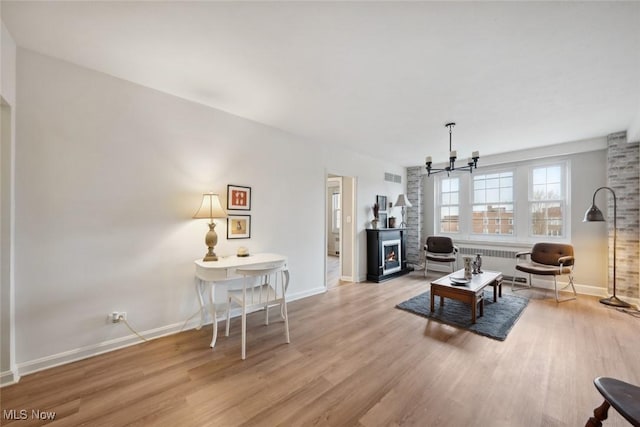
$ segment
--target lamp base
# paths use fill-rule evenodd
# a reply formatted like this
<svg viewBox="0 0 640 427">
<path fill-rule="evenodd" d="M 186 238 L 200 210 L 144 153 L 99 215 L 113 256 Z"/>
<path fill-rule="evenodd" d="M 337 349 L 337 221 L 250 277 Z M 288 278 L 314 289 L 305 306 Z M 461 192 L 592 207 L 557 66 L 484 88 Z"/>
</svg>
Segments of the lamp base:
<svg viewBox="0 0 640 427">
<path fill-rule="evenodd" d="M 600 303 L 611 306 L 626 308 L 630 307 L 632 306 L 628 303 L 621 300 L 615 296 L 610 296 L 612 297 L 600 299 Z"/>
</svg>

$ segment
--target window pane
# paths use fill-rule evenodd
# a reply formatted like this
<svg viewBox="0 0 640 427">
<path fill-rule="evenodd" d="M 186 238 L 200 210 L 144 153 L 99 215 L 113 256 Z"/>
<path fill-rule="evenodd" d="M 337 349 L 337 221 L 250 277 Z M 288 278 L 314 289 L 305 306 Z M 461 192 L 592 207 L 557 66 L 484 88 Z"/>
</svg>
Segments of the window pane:
<svg viewBox="0 0 640 427">
<path fill-rule="evenodd" d="M 495 179 L 488 179 L 486 182 L 487 189 L 488 188 L 499 188 L 500 180 L 497 178 L 493 178 Z"/>
<path fill-rule="evenodd" d="M 532 200 L 544 200 L 545 198 L 546 185 L 544 184 L 534 184 L 533 189 Z"/>
<path fill-rule="evenodd" d="M 554 167 L 550 167 L 546 168 L 546 172 L 547 176 L 546 179 L 548 183 L 560 183 L 561 181 L 561 167 L 559 166 L 552 166 Z"/>
<path fill-rule="evenodd" d="M 532 179 L 533 177 L 533 185 L 545 184 L 546 182 L 546 169 L 544 168 L 537 168 L 533 170 Z"/>
<path fill-rule="evenodd" d="M 556 200 L 561 198 L 561 187 L 560 183 L 552 183 L 554 184 L 549 184 L 547 187 L 547 199 L 554 199 Z"/>
<path fill-rule="evenodd" d="M 473 183 L 473 204 L 471 223 L 471 232 L 478 234 L 513 234 L 513 172 L 501 172 L 475 176 Z"/>
<path fill-rule="evenodd" d="M 499 201 L 503 203 L 506 202 L 512 202 L 513 200 L 513 190 L 510 188 L 504 188 L 500 190 L 500 199 Z"/>
<path fill-rule="evenodd" d="M 531 212 L 530 212 L 532 220 L 532 234 L 535 236 L 563 236 L 563 211 L 561 203 L 547 203 L 541 202 L 539 203 L 531 203 Z"/>
<path fill-rule="evenodd" d="M 487 234 L 512 235 L 514 231 L 513 226 L 513 204 L 501 204 L 497 205 L 474 206 L 472 221 L 472 232 L 478 234 Z"/>
<path fill-rule="evenodd" d="M 440 228 L 440 232 L 459 232 L 459 227 L 458 208 L 456 207 L 441 207 Z"/>
<path fill-rule="evenodd" d="M 534 168 L 532 172 L 533 181 L 530 186 L 530 206 L 529 210 L 531 233 L 534 236 L 564 236 L 565 203 L 564 198 L 564 165 L 554 165 L 552 166 Z"/>
<path fill-rule="evenodd" d="M 451 197 L 451 193 L 442 193 L 441 199 L 442 198 L 441 204 L 444 205 L 449 205 L 450 203 Z"/>
<path fill-rule="evenodd" d="M 511 175 L 507 176 L 502 176 L 500 180 L 500 187 L 512 187 L 513 185 L 513 179 Z"/>
<path fill-rule="evenodd" d="M 341 213 L 340 209 L 341 201 L 341 193 L 333 193 L 332 196 L 332 209 L 333 213 L 332 218 L 332 231 L 335 233 L 339 232 L 341 221 Z"/>
<path fill-rule="evenodd" d="M 495 203 L 499 202 L 499 197 L 500 191 L 497 187 L 496 189 L 492 189 L 486 190 L 486 197 L 487 203 Z"/>
</svg>

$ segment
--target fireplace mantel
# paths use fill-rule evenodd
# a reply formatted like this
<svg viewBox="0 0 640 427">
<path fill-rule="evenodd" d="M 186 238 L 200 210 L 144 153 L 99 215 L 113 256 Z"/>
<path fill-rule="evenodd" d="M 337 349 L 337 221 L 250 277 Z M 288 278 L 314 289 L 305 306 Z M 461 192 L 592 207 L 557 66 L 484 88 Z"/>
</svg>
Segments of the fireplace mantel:
<svg viewBox="0 0 640 427">
<path fill-rule="evenodd" d="M 409 273 L 407 266 L 406 251 L 406 229 L 402 228 L 393 228 L 391 229 L 367 229 L 367 280 L 375 282 L 381 282 L 402 275 Z"/>
</svg>

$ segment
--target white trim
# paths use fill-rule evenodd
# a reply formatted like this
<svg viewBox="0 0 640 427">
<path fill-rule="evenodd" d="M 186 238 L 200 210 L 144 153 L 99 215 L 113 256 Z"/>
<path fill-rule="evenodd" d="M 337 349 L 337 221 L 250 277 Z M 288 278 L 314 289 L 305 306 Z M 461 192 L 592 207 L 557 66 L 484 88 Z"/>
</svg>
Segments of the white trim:
<svg viewBox="0 0 640 427">
<path fill-rule="evenodd" d="M 22 376 L 58 366 L 95 356 L 142 343 L 142 341 L 134 333 L 126 336 L 110 340 L 100 343 L 74 349 L 28 361 L 17 364 L 18 373 L 13 373 L 14 382 L 17 382 Z M 175 334 L 187 330 L 196 328 L 199 324 L 199 318 L 196 317 L 186 323 L 180 322 L 169 325 L 140 332 L 147 340 L 151 340 Z M 327 292 L 325 286 L 286 296 L 288 302 Z M 217 317 L 218 322 L 226 320 L 226 313 L 221 313 Z M 4 381 L 4 373 L 2 373 Z"/>
<path fill-rule="evenodd" d="M 20 380 L 20 376 L 18 375 L 17 371 L 13 370 L 7 370 L 9 371 L 0 372 L 0 388 L 14 384 L 15 384 Z"/>
</svg>

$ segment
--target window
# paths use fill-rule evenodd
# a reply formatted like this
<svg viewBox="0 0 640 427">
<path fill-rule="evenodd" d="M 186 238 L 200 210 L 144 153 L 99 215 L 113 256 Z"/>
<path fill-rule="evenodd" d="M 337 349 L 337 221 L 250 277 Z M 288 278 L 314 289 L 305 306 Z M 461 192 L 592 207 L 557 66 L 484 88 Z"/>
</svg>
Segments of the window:
<svg viewBox="0 0 640 427">
<path fill-rule="evenodd" d="M 452 173 L 450 177 L 444 173 L 433 180 L 434 190 L 434 212 L 428 217 L 432 221 L 434 233 L 449 234 L 453 239 L 486 242 L 509 242 L 530 243 L 538 241 L 551 240 L 567 241 L 571 239 L 570 184 L 571 161 L 566 158 L 558 158 L 554 160 L 535 160 L 501 165 L 499 169 L 481 168 L 470 173 Z"/>
<path fill-rule="evenodd" d="M 514 211 L 513 171 L 501 172 L 482 175 L 474 175 L 472 185 L 473 196 L 472 209 L 472 233 L 477 234 L 485 234 L 514 235 L 513 223 Z"/>
<path fill-rule="evenodd" d="M 440 180 L 440 193 L 439 197 L 440 221 L 440 232 L 451 233 L 457 233 L 460 229 L 459 216 L 460 182 L 459 178 L 445 178 Z"/>
<path fill-rule="evenodd" d="M 341 193 L 332 193 L 332 233 L 339 233 L 341 221 Z"/>
<path fill-rule="evenodd" d="M 531 175 L 529 189 L 529 200 L 530 232 L 532 236 L 561 237 L 565 235 L 564 226 L 565 211 L 564 170 L 563 164 L 540 167 L 535 167 L 531 169 Z"/>
</svg>

